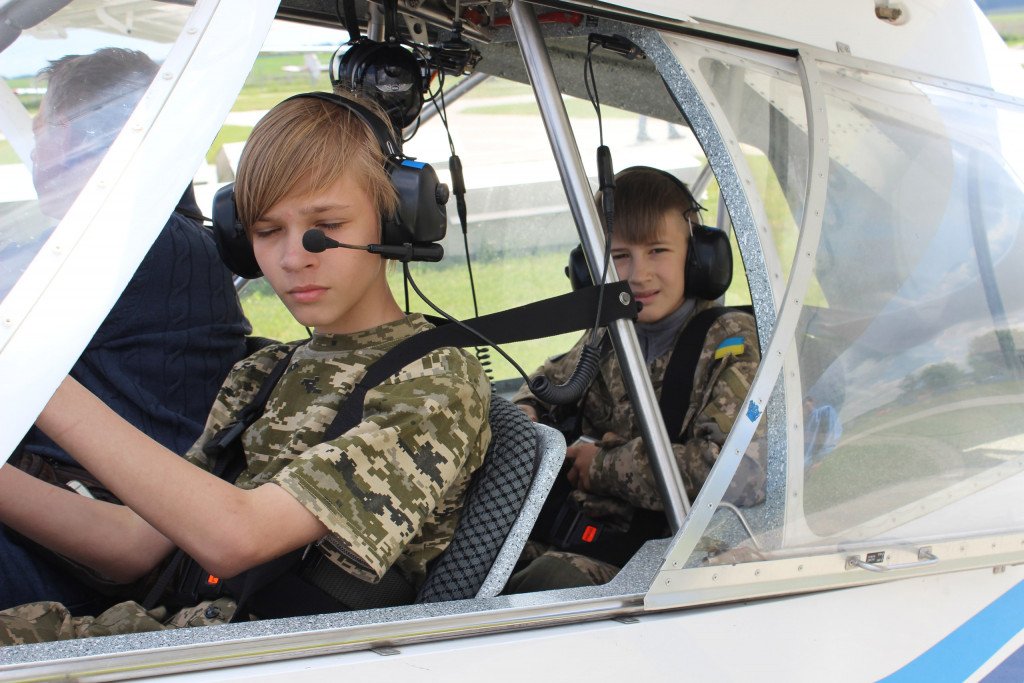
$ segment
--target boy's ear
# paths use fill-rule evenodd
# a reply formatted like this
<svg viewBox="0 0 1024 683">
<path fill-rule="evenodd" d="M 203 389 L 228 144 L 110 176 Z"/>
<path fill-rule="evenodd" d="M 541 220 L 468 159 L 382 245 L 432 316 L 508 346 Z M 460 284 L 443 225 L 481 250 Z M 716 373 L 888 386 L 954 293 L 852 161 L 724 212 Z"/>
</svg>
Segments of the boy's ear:
<svg viewBox="0 0 1024 683">
<path fill-rule="evenodd" d="M 692 225 L 692 234 L 689 240 L 685 268 L 685 293 L 687 297 L 714 300 L 723 295 L 728 288 L 732 277 L 732 253 L 729 241 L 725 233 L 720 230 L 701 225 Z"/>
</svg>

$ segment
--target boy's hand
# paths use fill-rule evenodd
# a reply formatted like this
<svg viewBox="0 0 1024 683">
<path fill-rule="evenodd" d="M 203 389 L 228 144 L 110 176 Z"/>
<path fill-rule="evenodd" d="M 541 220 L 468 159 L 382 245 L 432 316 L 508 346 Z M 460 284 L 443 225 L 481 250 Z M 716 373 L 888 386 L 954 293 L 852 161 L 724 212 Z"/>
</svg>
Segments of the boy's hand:
<svg viewBox="0 0 1024 683">
<path fill-rule="evenodd" d="M 532 405 L 525 403 L 518 403 L 517 406 L 532 422 L 538 422 L 539 416 L 536 410 Z"/>
<path fill-rule="evenodd" d="M 566 458 L 573 462 L 568 472 L 568 482 L 574 487 L 582 491 L 588 491 L 590 484 L 590 467 L 600 447 L 598 443 L 578 442 L 567 448 Z"/>
<path fill-rule="evenodd" d="M 567 474 L 570 485 L 582 491 L 586 492 L 590 490 L 590 477 L 591 467 L 597 453 L 602 447 L 619 445 L 625 441 L 613 432 L 606 432 L 599 442 L 586 441 L 580 440 L 567 448 L 566 458 L 572 462 L 572 466 Z"/>
</svg>

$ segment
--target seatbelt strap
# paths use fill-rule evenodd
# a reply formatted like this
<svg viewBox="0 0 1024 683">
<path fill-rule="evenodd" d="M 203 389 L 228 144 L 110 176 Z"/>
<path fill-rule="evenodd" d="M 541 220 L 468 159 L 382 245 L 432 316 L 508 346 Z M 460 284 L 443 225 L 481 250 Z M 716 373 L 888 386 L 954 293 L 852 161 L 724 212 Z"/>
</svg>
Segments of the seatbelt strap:
<svg viewBox="0 0 1024 683">
<path fill-rule="evenodd" d="M 439 348 L 476 346 L 481 344 L 480 334 L 496 344 L 504 344 L 588 329 L 593 326 L 599 302 L 602 298 L 600 327 L 616 320 L 636 317 L 636 303 L 630 293 L 628 282 L 623 281 L 605 285 L 602 296 L 602 286 L 591 286 L 560 296 L 457 323 L 450 323 L 421 332 L 400 342 L 370 366 L 325 432 L 325 441 L 331 441 L 361 422 L 366 393 L 408 364 Z"/>
<path fill-rule="evenodd" d="M 680 443 L 682 424 L 688 411 L 694 383 L 696 367 L 708 333 L 711 327 L 718 318 L 731 310 L 725 307 L 714 307 L 703 310 L 687 323 L 677 340 L 663 378 L 659 407 L 670 440 L 674 443 Z"/>
</svg>

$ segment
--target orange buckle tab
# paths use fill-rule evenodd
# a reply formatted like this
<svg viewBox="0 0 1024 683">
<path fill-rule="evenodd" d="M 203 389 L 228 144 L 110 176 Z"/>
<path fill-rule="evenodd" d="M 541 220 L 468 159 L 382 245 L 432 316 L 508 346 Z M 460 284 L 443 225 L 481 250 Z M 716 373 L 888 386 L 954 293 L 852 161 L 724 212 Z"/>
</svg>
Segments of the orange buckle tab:
<svg viewBox="0 0 1024 683">
<path fill-rule="evenodd" d="M 593 542 L 596 536 L 597 532 L 597 528 L 591 525 L 587 525 L 583 531 L 581 538 L 584 542 L 588 543 Z"/>
<path fill-rule="evenodd" d="M 212 586 L 219 585 L 220 579 L 214 575 L 209 574 L 206 581 L 207 585 Z"/>
</svg>

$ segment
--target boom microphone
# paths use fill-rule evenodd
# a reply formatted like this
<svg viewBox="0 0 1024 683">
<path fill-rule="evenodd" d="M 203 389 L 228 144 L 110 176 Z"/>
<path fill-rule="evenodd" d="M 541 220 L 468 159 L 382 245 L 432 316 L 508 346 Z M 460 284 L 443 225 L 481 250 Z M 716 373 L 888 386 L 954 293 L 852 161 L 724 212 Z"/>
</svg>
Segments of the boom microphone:
<svg viewBox="0 0 1024 683">
<path fill-rule="evenodd" d="M 311 229 L 303 233 L 302 244 L 305 249 L 312 253 L 320 253 L 330 248 L 344 248 L 362 250 L 388 258 L 404 262 L 413 261 L 424 261 L 435 262 L 440 261 L 443 256 L 443 247 L 437 243 L 392 245 L 377 244 L 357 245 L 342 243 L 327 237 L 323 231 L 318 229 Z"/>
<path fill-rule="evenodd" d="M 368 250 L 365 246 L 362 247 L 340 243 L 326 236 L 324 232 L 318 229 L 310 229 L 303 234 L 302 242 L 303 248 L 312 253 L 321 253 L 329 248 L 339 248 L 341 247 Z"/>
</svg>

